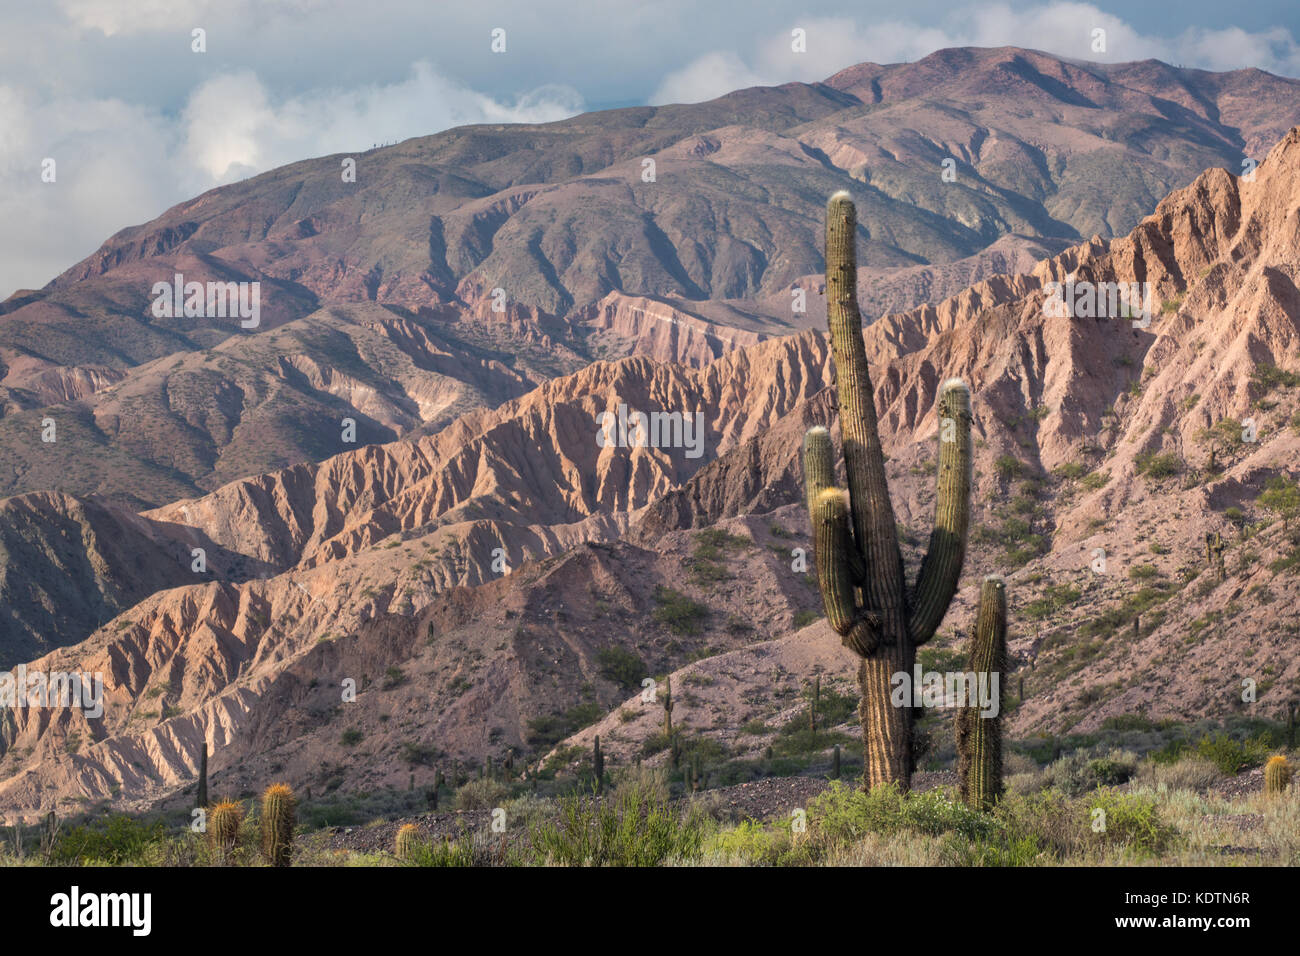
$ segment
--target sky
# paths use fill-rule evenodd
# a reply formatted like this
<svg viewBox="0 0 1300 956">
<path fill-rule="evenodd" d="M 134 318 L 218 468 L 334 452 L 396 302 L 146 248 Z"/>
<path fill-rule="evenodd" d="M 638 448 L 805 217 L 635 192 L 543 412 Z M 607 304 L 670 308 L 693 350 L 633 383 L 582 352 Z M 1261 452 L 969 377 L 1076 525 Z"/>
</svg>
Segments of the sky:
<svg viewBox="0 0 1300 956">
<path fill-rule="evenodd" d="M 1115 62 L 1151 58 L 1212 71 L 1252 67 L 1300 77 L 1300 4 L 1287 0 L 1226 4 L 1220 0 L 974 3 L 951 0 L 821 2 L 817 0 L 655 0 L 248 0 L 0 0 L 0 301 L 19 288 L 39 288 L 123 228 L 145 222 L 202 191 L 303 158 L 364 149 L 473 122 L 548 122 L 590 109 L 704 100 L 746 86 L 820 80 L 856 62 L 908 62 L 949 46 L 1022 46 L 1083 60 Z M 1106 52 L 1093 51 L 1093 30 L 1106 30 Z M 806 51 L 791 50 L 794 29 L 804 30 Z M 194 31 L 202 29 L 205 50 L 196 53 Z"/>
</svg>

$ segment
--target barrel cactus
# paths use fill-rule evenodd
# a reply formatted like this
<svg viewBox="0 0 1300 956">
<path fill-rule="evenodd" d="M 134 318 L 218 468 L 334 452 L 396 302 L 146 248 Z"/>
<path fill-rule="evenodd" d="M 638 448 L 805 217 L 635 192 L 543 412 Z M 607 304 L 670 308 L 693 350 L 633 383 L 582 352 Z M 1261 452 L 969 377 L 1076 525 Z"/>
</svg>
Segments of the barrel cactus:
<svg viewBox="0 0 1300 956">
<path fill-rule="evenodd" d="M 410 862 L 414 857 L 423 843 L 419 829 L 415 824 L 408 823 L 400 827 L 395 837 L 395 855 L 404 862 Z"/>
<path fill-rule="evenodd" d="M 808 431 L 804 445 L 803 462 L 807 500 L 811 514 L 819 584 L 830 625 L 859 658 L 860 714 L 865 750 L 863 782 L 866 789 L 891 781 L 908 790 L 914 762 L 912 709 L 891 704 L 894 674 L 912 674 L 917 650 L 934 636 L 956 590 L 966 550 L 971 479 L 970 394 L 965 384 L 955 378 L 941 384 L 937 397 L 939 435 L 938 490 L 935 525 L 914 587 L 907 586 L 888 486 L 856 295 L 856 210 L 847 192 L 839 192 L 828 203 L 826 226 L 826 299 L 848 494 L 834 486 L 833 448 L 829 431 L 819 426 Z"/>
<path fill-rule="evenodd" d="M 237 848 L 244 813 L 242 805 L 234 801 L 225 800 L 216 804 L 208 813 L 206 823 L 208 844 L 222 862 Z"/>
<path fill-rule="evenodd" d="M 268 787 L 263 793 L 260 823 L 263 855 L 272 866 L 288 866 L 291 862 L 295 822 L 296 802 L 292 789 L 285 783 L 276 783 Z"/>
<path fill-rule="evenodd" d="M 1281 796 L 1289 785 L 1292 775 L 1292 770 L 1285 756 L 1276 755 L 1267 760 L 1264 771 L 1265 794 L 1270 797 Z"/>
<path fill-rule="evenodd" d="M 993 708 L 993 713 L 985 713 L 979 701 L 968 701 L 958 712 L 956 724 L 961 799 L 970 807 L 980 810 L 990 809 L 1002 793 L 1002 749 L 1000 708 Z M 975 677 L 972 693 L 1001 681 L 1006 662 L 1006 603 L 1005 584 L 1000 576 L 990 575 L 983 582 L 976 626 L 970 642 L 968 672 Z"/>
</svg>

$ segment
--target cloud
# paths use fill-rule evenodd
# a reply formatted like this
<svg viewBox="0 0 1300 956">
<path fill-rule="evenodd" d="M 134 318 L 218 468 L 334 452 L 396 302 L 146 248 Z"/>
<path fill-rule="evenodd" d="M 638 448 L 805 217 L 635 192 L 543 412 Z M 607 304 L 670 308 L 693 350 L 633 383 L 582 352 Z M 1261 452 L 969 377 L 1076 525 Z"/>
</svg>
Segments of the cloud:
<svg viewBox="0 0 1300 956">
<path fill-rule="evenodd" d="M 0 238 L 0 301 L 19 288 L 38 287 L 96 249 L 105 238 L 128 225 L 141 222 L 202 191 L 307 157 L 366 149 L 468 123 L 551 122 L 581 111 L 582 99 L 572 88 L 550 85 L 535 88 L 506 103 L 440 76 L 428 62 L 419 62 L 403 81 L 345 90 L 317 90 L 278 100 L 251 69 L 216 75 L 194 89 L 177 115 L 115 99 L 64 97 L 40 99 L 11 85 L 0 86 L 0 221 L 7 224 Z M 41 162 L 48 157 L 56 161 L 56 182 L 41 182 Z"/>
</svg>

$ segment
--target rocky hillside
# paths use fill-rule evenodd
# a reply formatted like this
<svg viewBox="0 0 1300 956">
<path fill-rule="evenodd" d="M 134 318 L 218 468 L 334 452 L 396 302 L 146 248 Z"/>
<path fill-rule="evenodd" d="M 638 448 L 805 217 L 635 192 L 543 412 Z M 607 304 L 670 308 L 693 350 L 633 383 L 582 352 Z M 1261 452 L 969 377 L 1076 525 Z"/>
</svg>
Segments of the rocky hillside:
<svg viewBox="0 0 1300 956">
<path fill-rule="evenodd" d="M 641 674 L 705 675 L 711 707 L 688 720 L 734 749 L 740 721 L 778 719 L 790 695 L 754 700 L 754 675 L 784 667 L 786 683 L 809 662 L 833 675 L 851 663 L 817 617 L 819 600 L 798 555 L 807 545 L 796 458 L 803 429 L 834 418 L 827 345 L 819 332 L 736 341 L 710 360 L 709 328 L 687 323 L 698 366 L 630 356 L 553 378 L 494 408 L 466 412 L 432 434 L 357 449 L 248 478 L 137 515 L 67 495 L 31 495 L 5 502 L 3 543 L 24 559 L 5 563 L 6 632 L 13 661 L 57 620 L 61 644 L 29 667 L 103 673 L 105 714 L 89 719 L 74 709 L 12 709 L 0 729 L 0 804 L 9 815 L 102 800 L 138 807 L 175 797 L 192 783 L 201 743 L 208 742 L 216 792 L 240 792 L 275 774 L 302 786 L 365 788 L 430 777 L 436 761 L 541 757 L 567 735 L 602 718 L 616 759 L 628 759 L 654 726 L 633 697 Z M 1300 596 L 1297 542 L 1258 498 L 1269 479 L 1296 475 L 1300 436 L 1300 128 L 1278 142 L 1250 182 L 1213 168 L 1167 197 L 1124 238 L 1078 243 L 1018 276 L 990 278 L 947 300 L 883 318 L 866 331 L 900 531 L 911 566 L 931 521 L 937 384 L 956 374 L 972 384 L 976 440 L 975 531 L 966 580 L 931 653 L 936 665 L 961 648 L 978 574 L 1008 574 L 1017 685 L 1010 725 L 1018 735 L 1090 728 L 1111 715 L 1200 716 L 1241 710 L 1241 680 L 1255 680 L 1259 713 L 1272 713 L 1300 678 L 1289 608 Z M 1047 284 L 1068 280 L 1150 284 L 1154 314 L 1144 328 L 1129 317 L 1066 317 L 1049 308 Z M 703 414 L 701 446 L 615 447 L 600 441 L 599 414 L 619 408 Z M 81 564 L 102 583 L 73 601 L 58 575 Z M 1207 530 L 1225 540 L 1223 571 L 1204 554 Z M 206 570 L 192 570 L 194 548 L 204 549 Z"/>
</svg>

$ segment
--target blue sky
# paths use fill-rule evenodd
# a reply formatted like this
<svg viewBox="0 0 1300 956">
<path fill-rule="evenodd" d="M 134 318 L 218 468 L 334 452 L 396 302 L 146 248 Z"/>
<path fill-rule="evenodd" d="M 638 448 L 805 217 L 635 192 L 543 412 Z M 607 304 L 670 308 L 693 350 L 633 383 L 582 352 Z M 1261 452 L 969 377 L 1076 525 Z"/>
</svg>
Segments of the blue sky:
<svg viewBox="0 0 1300 956">
<path fill-rule="evenodd" d="M 0 299 L 18 288 L 41 286 L 120 228 L 151 219 L 169 206 L 202 191 L 304 157 L 361 149 L 472 122 L 544 121 L 607 106 L 702 100 L 742 86 L 821 79 L 853 63 L 912 61 L 942 47 L 1020 45 L 1085 60 L 1123 61 L 1153 57 L 1177 64 L 1219 70 L 1251 66 L 1300 77 L 1300 4 L 1279 2 L 1084 3 L 832 2 L 753 0 L 635 3 L 601 0 L 187 0 L 0 0 L 0 258 Z M 808 52 L 796 55 L 789 47 L 792 28 L 806 30 Z M 41 182 L 41 161 L 49 156 L 57 162 L 55 183 Z M 1091 50 L 1092 29 L 1107 30 L 1106 53 Z M 206 53 L 193 53 L 193 29 L 206 30 Z M 492 30 L 505 29 L 505 53 L 492 53 Z"/>
</svg>

